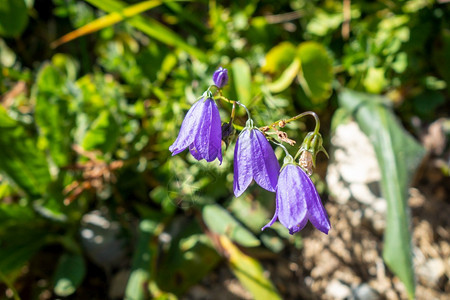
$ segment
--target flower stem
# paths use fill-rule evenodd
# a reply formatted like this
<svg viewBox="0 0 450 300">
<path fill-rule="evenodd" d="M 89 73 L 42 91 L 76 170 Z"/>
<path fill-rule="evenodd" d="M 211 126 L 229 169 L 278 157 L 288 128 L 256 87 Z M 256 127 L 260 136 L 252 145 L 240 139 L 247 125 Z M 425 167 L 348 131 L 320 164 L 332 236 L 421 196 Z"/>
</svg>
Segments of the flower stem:
<svg viewBox="0 0 450 300">
<path fill-rule="evenodd" d="M 286 120 L 282 119 L 275 122 L 270 125 L 269 128 L 274 128 L 275 126 L 279 126 L 280 123 L 286 124 L 299 119 L 307 115 L 310 115 L 314 117 L 315 121 L 315 125 L 314 134 L 315 134 L 319 133 L 320 127 L 320 121 L 316 113 L 312 111 L 307 111 L 300 114 Z"/>
<path fill-rule="evenodd" d="M 250 118 L 251 120 L 251 115 L 247 107 L 243 104 L 238 101 L 234 100 L 231 100 L 221 95 L 217 96 L 217 99 L 222 100 L 229 103 L 233 104 L 233 111 L 234 113 L 235 104 L 236 104 L 244 108 L 246 111 L 249 120 Z"/>
</svg>

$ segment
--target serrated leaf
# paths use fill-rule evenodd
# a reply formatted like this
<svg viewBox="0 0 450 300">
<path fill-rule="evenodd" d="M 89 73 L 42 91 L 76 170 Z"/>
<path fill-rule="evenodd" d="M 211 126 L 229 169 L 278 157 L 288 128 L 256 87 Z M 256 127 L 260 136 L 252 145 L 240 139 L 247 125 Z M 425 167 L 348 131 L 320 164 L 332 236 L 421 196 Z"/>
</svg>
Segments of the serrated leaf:
<svg viewBox="0 0 450 300">
<path fill-rule="evenodd" d="M 203 208 L 202 214 L 204 221 L 210 230 L 218 234 L 224 235 L 243 246 L 248 247 L 254 247 L 260 245 L 260 241 L 248 230 L 232 217 L 228 211 L 218 205 L 208 205 Z"/>
<path fill-rule="evenodd" d="M 258 261 L 251 257 L 245 254 L 226 237 L 227 236 L 220 236 L 220 241 L 226 255 L 231 270 L 244 287 L 252 294 L 255 300 L 264 300 L 268 299 L 275 300 L 281 298 L 273 284 L 264 274 L 264 269 Z"/>
<path fill-rule="evenodd" d="M 51 179 L 45 155 L 36 147 L 36 141 L 27 134 L 23 126 L 9 116 L 4 108 L 0 105 L 0 171 L 2 171 L 13 181 L 30 196 L 36 197 L 43 193 Z"/>
<path fill-rule="evenodd" d="M 68 296 L 74 293 L 83 280 L 86 273 L 84 257 L 79 254 L 70 254 L 64 253 L 60 258 L 54 274 L 54 291 L 56 295 L 64 297 Z"/>
<path fill-rule="evenodd" d="M 409 209 L 407 203 L 407 191 L 411 178 L 425 153 L 423 147 L 414 140 L 411 135 L 407 133 L 396 119 L 391 110 L 384 105 L 389 100 L 378 96 L 347 90 L 340 91 L 339 98 L 339 104 L 353 114 L 362 130 L 369 138 L 374 148 L 382 175 L 381 188 L 388 205 L 387 221 L 384 240 L 383 258 L 388 266 L 403 282 L 410 298 L 414 298 L 415 290 L 414 271 L 412 263 L 411 235 L 410 230 Z"/>
<path fill-rule="evenodd" d="M 28 22 L 27 8 L 24 0 L 2 0 L 0 3 L 0 35 L 7 37 L 17 37 L 22 33 L 26 26 Z"/>
<path fill-rule="evenodd" d="M 232 85 L 234 88 L 237 99 L 236 100 L 248 106 L 250 105 L 251 97 L 251 73 L 249 64 L 245 60 L 241 58 L 237 58 L 232 61 L 231 65 L 232 81 Z"/>
<path fill-rule="evenodd" d="M 312 41 L 300 43 L 298 50 L 298 55 L 301 65 L 301 70 L 298 76 L 300 83 L 306 94 L 310 98 L 313 103 L 318 104 L 325 102 L 331 94 L 332 90 L 333 71 L 332 64 L 332 59 L 323 45 Z"/>
</svg>

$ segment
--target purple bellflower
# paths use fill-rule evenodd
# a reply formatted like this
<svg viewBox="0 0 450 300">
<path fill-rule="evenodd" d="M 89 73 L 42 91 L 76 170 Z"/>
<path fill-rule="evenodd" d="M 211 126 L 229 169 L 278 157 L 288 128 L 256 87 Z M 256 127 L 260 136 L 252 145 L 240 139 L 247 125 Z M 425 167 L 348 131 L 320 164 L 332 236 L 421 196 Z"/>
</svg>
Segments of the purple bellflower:
<svg viewBox="0 0 450 300">
<path fill-rule="evenodd" d="M 220 67 L 214 72 L 213 77 L 214 84 L 218 87 L 221 88 L 227 84 L 228 82 L 228 73 L 227 69 Z"/>
<path fill-rule="evenodd" d="M 246 126 L 237 139 L 235 147 L 234 160 L 234 193 L 237 198 L 245 191 L 252 181 L 254 179 L 259 186 L 269 191 L 275 192 L 277 184 L 277 179 L 280 167 L 277 159 L 272 148 L 262 132 L 258 129 L 252 126 Z"/>
<path fill-rule="evenodd" d="M 214 100 L 210 98 L 200 98 L 190 109 L 183 120 L 179 134 L 176 140 L 169 148 L 173 156 L 183 151 L 188 147 L 192 155 L 198 160 L 204 159 L 208 162 L 213 162 L 217 157 L 222 164 L 222 156 L 221 141 L 222 137 L 221 126 L 221 122 L 218 108 Z"/>
<path fill-rule="evenodd" d="M 274 216 L 270 222 L 261 229 L 263 230 L 272 225 L 278 219 L 282 225 L 286 227 L 291 235 L 299 231 L 304 228 L 308 220 L 318 229 L 327 235 L 330 228 L 330 223 L 326 212 L 321 202 L 320 198 L 314 185 L 309 177 L 301 167 L 293 163 L 286 163 L 283 167 L 279 176 L 276 191 L 276 208 Z"/>
</svg>

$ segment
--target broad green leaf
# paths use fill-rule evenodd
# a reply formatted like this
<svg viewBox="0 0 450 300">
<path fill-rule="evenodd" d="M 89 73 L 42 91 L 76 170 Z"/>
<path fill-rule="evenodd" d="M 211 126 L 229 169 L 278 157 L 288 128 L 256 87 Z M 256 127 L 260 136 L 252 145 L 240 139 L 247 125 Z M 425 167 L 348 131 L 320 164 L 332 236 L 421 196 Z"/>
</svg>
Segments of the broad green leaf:
<svg viewBox="0 0 450 300">
<path fill-rule="evenodd" d="M 407 191 L 409 183 L 425 152 L 422 146 L 415 141 L 412 136 L 404 130 L 390 109 L 384 105 L 389 100 L 378 96 L 361 93 L 349 90 L 342 90 L 339 95 L 339 104 L 353 114 L 363 132 L 368 136 L 374 148 L 382 175 L 381 187 L 383 195 L 387 202 L 388 206 L 387 220 L 384 241 L 383 257 L 389 268 L 402 280 L 411 299 L 414 298 L 415 292 L 414 270 L 412 263 L 411 235 L 410 230 L 409 209 L 407 203 Z"/>
<path fill-rule="evenodd" d="M 51 65 L 45 65 L 38 74 L 34 89 L 36 100 L 35 114 L 36 122 L 41 131 L 40 142 L 40 146 L 47 149 L 48 148 L 52 158 L 56 165 L 60 167 L 65 166 L 68 162 L 72 140 L 69 133 L 73 126 L 73 121 L 69 114 L 69 103 L 68 99 L 64 99 L 62 91 L 65 84 L 64 75 Z"/>
<path fill-rule="evenodd" d="M 250 101 L 252 96 L 251 91 L 251 72 L 249 64 L 245 60 L 241 58 L 235 58 L 231 64 L 231 75 L 232 85 L 234 88 L 237 99 L 234 99 L 240 102 L 247 106 L 251 105 Z"/>
<path fill-rule="evenodd" d="M 29 223 L 33 221 L 36 217 L 34 212 L 30 206 L 24 206 L 16 204 L 10 204 L 0 203 L 0 236 L 7 233 L 10 228 L 10 226 L 21 225 L 25 223 Z"/>
<path fill-rule="evenodd" d="M 296 57 L 297 52 L 296 48 L 292 43 L 288 42 L 282 42 L 274 47 L 266 54 L 265 58 L 265 62 L 261 69 L 263 72 L 274 73 L 280 73 L 284 71 L 288 66 L 290 66 L 293 61 Z"/>
<path fill-rule="evenodd" d="M 220 241 L 231 269 L 234 274 L 241 283 L 253 296 L 255 300 L 261 300 L 272 299 L 270 300 L 282 299 L 271 281 L 265 276 L 263 268 L 259 262 L 253 258 L 245 254 L 226 237 L 227 236 L 220 236 Z"/>
<path fill-rule="evenodd" d="M 253 234 L 237 221 L 233 217 L 227 210 L 218 205 L 214 204 L 215 205 L 208 205 L 204 207 L 202 212 L 204 221 L 210 230 L 218 234 L 226 235 L 227 237 L 243 246 L 248 247 L 252 247 L 259 246 L 260 242 Z"/>
<path fill-rule="evenodd" d="M 160 5 L 161 1 L 152 0 L 150 1 L 144 1 L 128 7 L 119 12 L 113 12 L 105 16 L 99 18 L 69 33 L 63 36 L 57 40 L 53 42 L 50 46 L 54 48 L 80 37 L 86 35 L 96 32 L 104 28 L 109 27 L 125 19 L 141 13 L 148 10 Z"/>
<path fill-rule="evenodd" d="M 138 239 L 136 249 L 133 256 L 132 267 L 129 279 L 126 287 L 125 298 L 134 300 L 145 299 L 148 292 L 145 288 L 146 284 L 150 279 L 151 275 L 150 271 L 151 265 L 154 260 L 157 253 L 157 244 L 151 242 L 153 238 L 160 233 L 162 228 L 159 223 L 149 219 L 144 219 L 139 223 Z"/>
<path fill-rule="evenodd" d="M 168 45 L 177 47 L 187 52 L 193 56 L 201 60 L 206 60 L 206 55 L 199 49 L 187 43 L 184 38 L 181 37 L 171 30 L 155 20 L 147 17 L 137 15 L 125 20 L 131 25 L 135 27 L 151 37 Z M 104 0 L 84 0 L 87 2 L 100 9 L 109 13 L 118 12 L 122 12 L 126 8 L 126 4 L 122 1 L 116 0 L 102 1 Z"/>
<path fill-rule="evenodd" d="M 280 75 L 280 77 L 273 82 L 267 85 L 267 86 L 272 93 L 277 93 L 281 92 L 290 86 L 292 82 L 298 74 L 300 69 L 300 60 L 296 57 L 284 72 Z"/>
<path fill-rule="evenodd" d="M 22 33 L 26 26 L 28 22 L 27 8 L 24 0 L 0 0 L 0 35 L 7 37 L 17 37 Z"/>
<path fill-rule="evenodd" d="M 298 50 L 298 55 L 301 65 L 301 70 L 298 77 L 301 85 L 307 96 L 310 97 L 313 103 L 318 104 L 325 102 L 330 97 L 332 90 L 333 72 L 332 59 L 323 45 L 312 41 L 300 43 Z"/>
<path fill-rule="evenodd" d="M 9 234 L 5 235 L 0 238 L 0 270 L 2 274 L 6 276 L 10 273 L 20 268 L 43 246 L 46 241 L 44 232 L 33 229 L 26 229 L 22 228 L 15 230 L 14 235 Z"/>
<path fill-rule="evenodd" d="M 0 105 L 0 171 L 4 172 L 5 174 L 30 196 L 34 197 L 38 196 L 44 192 L 47 185 L 51 180 L 45 155 L 36 147 L 36 141 L 29 136 L 23 126 L 9 116 L 4 108 Z"/>
<path fill-rule="evenodd" d="M 86 273 L 85 262 L 83 256 L 79 254 L 70 254 L 64 253 L 60 258 L 54 274 L 54 290 L 55 294 L 62 297 L 66 297 L 74 293 L 84 279 Z"/>
<path fill-rule="evenodd" d="M 87 131 L 82 143 L 82 147 L 86 150 L 100 149 L 105 153 L 113 151 L 115 149 L 120 132 L 119 126 L 113 115 L 109 111 L 103 110 L 91 126 L 89 130 Z"/>
</svg>

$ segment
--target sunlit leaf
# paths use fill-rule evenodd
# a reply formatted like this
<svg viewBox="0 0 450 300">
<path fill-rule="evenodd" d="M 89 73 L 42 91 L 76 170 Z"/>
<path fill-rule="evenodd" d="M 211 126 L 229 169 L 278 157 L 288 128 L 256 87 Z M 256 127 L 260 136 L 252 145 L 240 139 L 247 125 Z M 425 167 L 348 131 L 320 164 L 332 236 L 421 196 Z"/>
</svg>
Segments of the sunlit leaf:
<svg viewBox="0 0 450 300">
<path fill-rule="evenodd" d="M 209 205 L 204 207 L 203 212 L 203 218 L 206 224 L 210 230 L 218 234 L 226 235 L 232 240 L 238 243 L 243 246 L 250 247 L 260 246 L 260 241 L 249 231 L 242 225 L 231 216 L 225 209 L 218 205 Z"/>
<path fill-rule="evenodd" d="M 423 148 L 401 126 L 390 109 L 385 106 L 388 100 L 378 96 L 361 93 L 349 90 L 342 90 L 339 95 L 339 103 L 346 109 L 353 114 L 362 130 L 369 138 L 374 148 L 382 175 L 381 187 L 382 193 L 388 204 L 387 222 L 385 231 L 383 255 L 385 261 L 388 266 L 403 282 L 410 298 L 414 298 L 415 290 L 414 271 L 412 263 L 411 234 L 409 230 L 410 225 L 409 210 L 407 203 L 407 190 L 411 179 L 425 152 Z"/>
<path fill-rule="evenodd" d="M 312 102 L 317 104 L 322 103 L 328 99 L 331 94 L 332 90 L 333 71 L 332 64 L 332 59 L 323 45 L 316 42 L 309 41 L 301 43 L 298 48 L 298 57 L 300 58 L 301 70 L 298 77 L 301 85 L 307 96 L 311 98 Z"/>
<path fill-rule="evenodd" d="M 155 20 L 147 17 L 137 15 L 127 19 L 128 23 L 153 38 L 169 45 L 177 47 L 184 50 L 195 57 L 202 60 L 207 60 L 204 52 L 186 42 L 184 38 L 181 37 L 173 31 Z M 84 0 L 87 2 L 109 13 L 123 11 L 127 5 L 124 2 L 116 0 L 110 0 L 106 1 L 100 0 Z"/>
<path fill-rule="evenodd" d="M 113 12 L 105 16 L 99 18 L 63 36 L 57 40 L 51 43 L 51 47 L 55 48 L 63 44 L 85 35 L 87 35 L 98 31 L 104 28 L 109 27 L 125 19 L 141 13 L 148 10 L 160 5 L 161 1 L 152 0 L 150 1 L 144 1 L 128 7 L 121 10 L 123 11 Z"/>
<path fill-rule="evenodd" d="M 300 69 L 300 60 L 296 57 L 289 66 L 284 71 L 280 76 L 280 77 L 273 82 L 269 84 L 268 85 L 269 90 L 273 93 L 278 93 L 284 90 L 289 87 L 295 78 L 297 76 Z"/>
<path fill-rule="evenodd" d="M 255 300 L 264 300 L 268 299 L 275 300 L 281 298 L 273 284 L 265 275 L 265 271 L 259 262 L 253 258 L 245 254 L 226 237 L 227 236 L 220 236 L 220 241 L 226 255 L 231 270 L 245 288 L 251 293 Z"/>
<path fill-rule="evenodd" d="M 241 58 L 237 58 L 232 61 L 231 67 L 232 81 L 232 85 L 234 88 L 237 99 L 236 100 L 248 106 L 252 103 L 250 103 L 252 97 L 251 88 L 251 72 L 249 64 L 245 60 Z"/>
<path fill-rule="evenodd" d="M 282 42 L 274 47 L 266 54 L 265 58 L 265 62 L 261 69 L 263 72 L 274 73 L 280 73 L 284 71 L 288 66 L 290 66 L 293 61 L 296 57 L 297 52 L 296 48 L 292 43 L 288 42 Z"/>
</svg>

